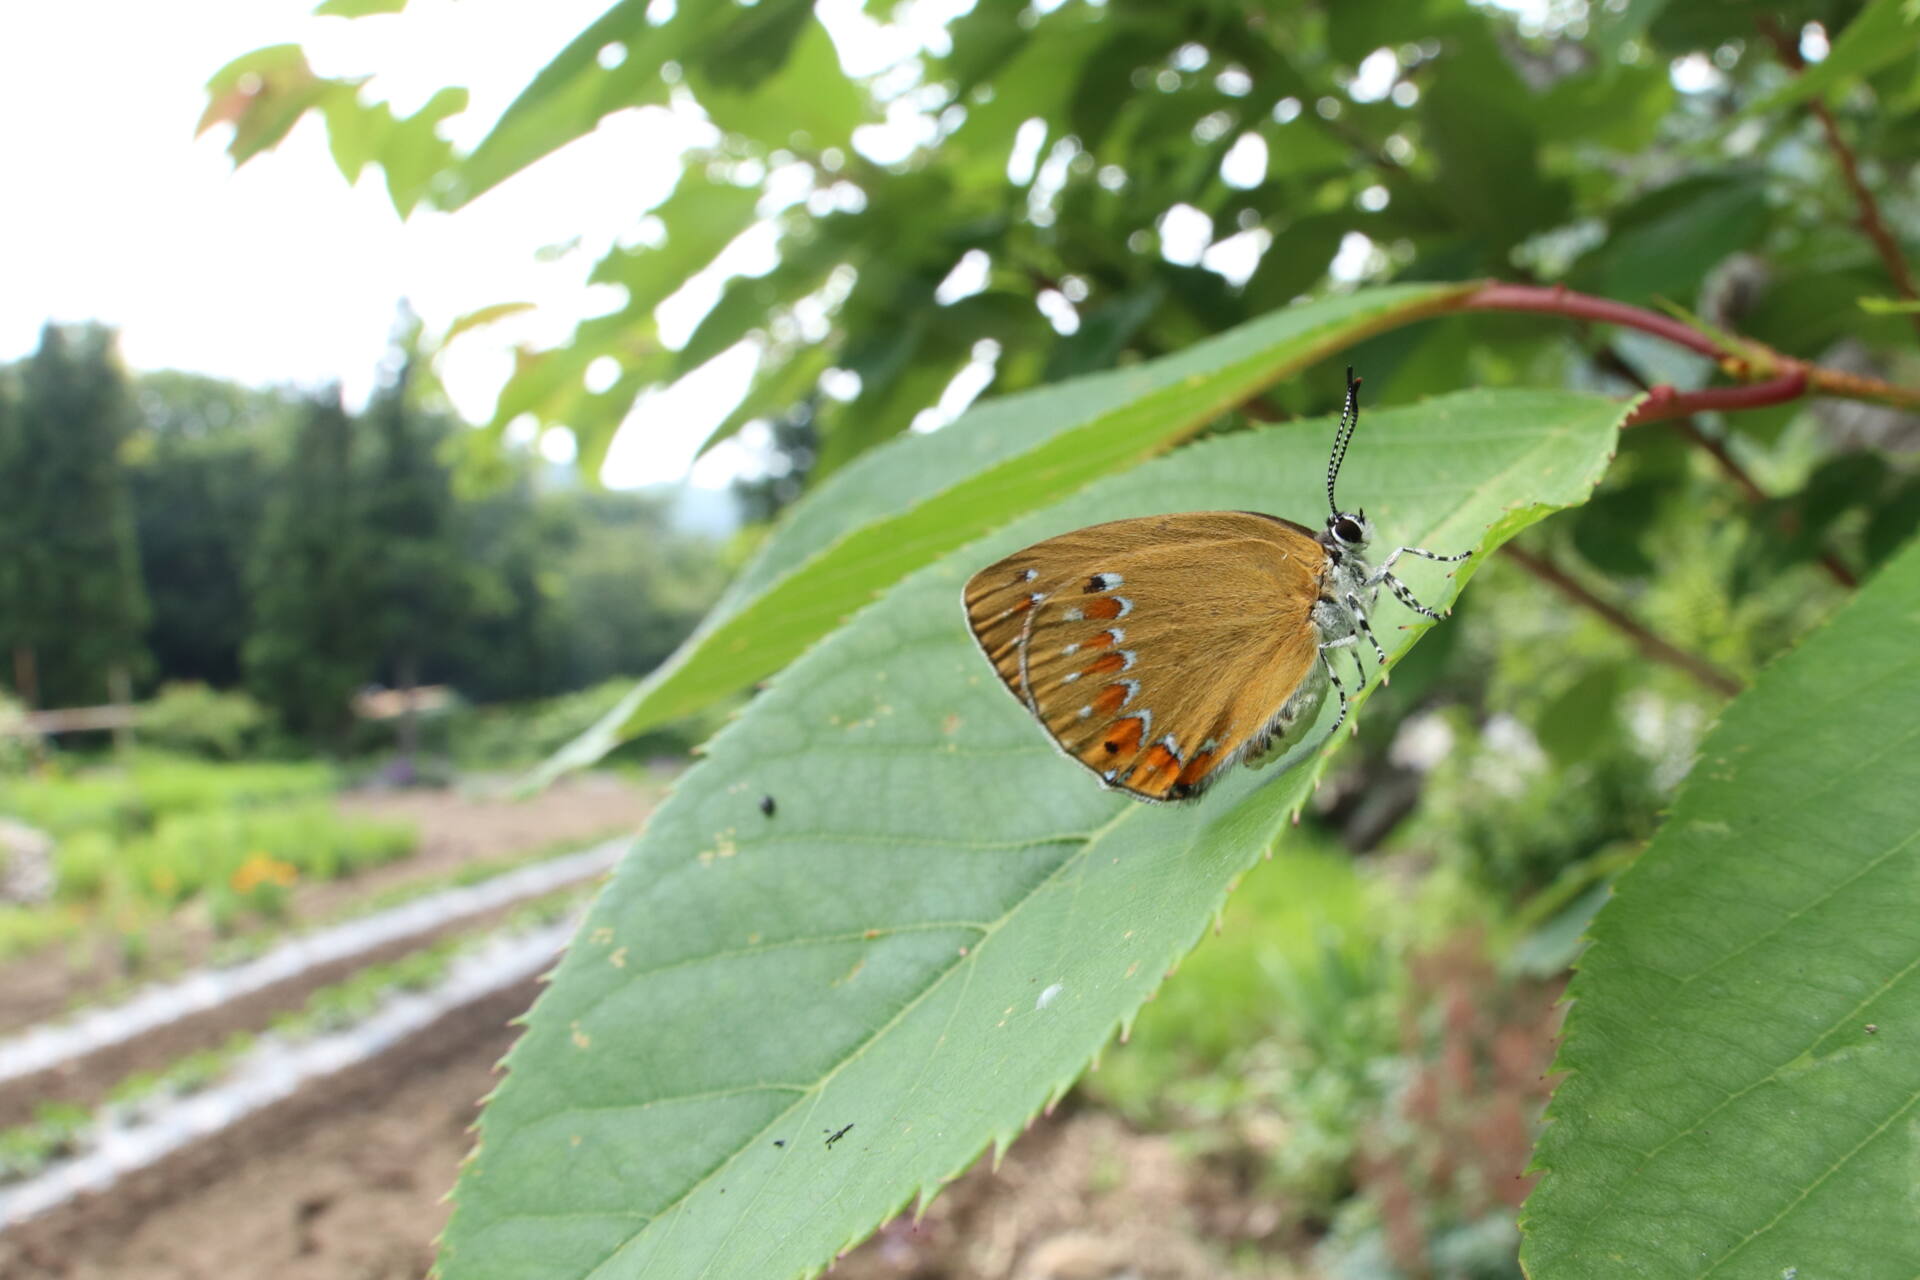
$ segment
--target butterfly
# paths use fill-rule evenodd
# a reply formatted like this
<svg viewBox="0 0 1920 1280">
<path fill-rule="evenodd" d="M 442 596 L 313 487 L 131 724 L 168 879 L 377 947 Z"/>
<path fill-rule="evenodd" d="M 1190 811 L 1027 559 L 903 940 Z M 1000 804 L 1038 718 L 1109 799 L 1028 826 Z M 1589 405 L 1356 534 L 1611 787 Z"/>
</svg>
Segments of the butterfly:
<svg viewBox="0 0 1920 1280">
<path fill-rule="evenodd" d="M 1341 511 L 1334 484 L 1358 420 L 1360 381 L 1348 367 L 1346 397 L 1325 480 L 1330 514 L 1320 532 L 1281 517 L 1246 511 L 1209 511 L 1125 519 L 1091 526 L 1028 546 L 972 576 L 962 599 L 972 634 L 999 676 L 1063 752 L 1090 770 L 1105 787 L 1156 803 L 1198 796 L 1238 760 L 1253 763 L 1296 727 L 1314 723 L 1329 685 L 1339 700 L 1334 731 L 1347 719 L 1350 699 L 1331 658 L 1335 650 L 1350 650 L 1360 689 L 1368 678 L 1359 643 L 1370 645 L 1384 674 L 1387 658 L 1368 620 L 1382 586 L 1426 619 L 1439 620 L 1392 571 L 1404 554 L 1449 564 L 1469 558 L 1400 545 L 1374 567 L 1365 555 L 1374 531 L 1363 510 Z"/>
</svg>

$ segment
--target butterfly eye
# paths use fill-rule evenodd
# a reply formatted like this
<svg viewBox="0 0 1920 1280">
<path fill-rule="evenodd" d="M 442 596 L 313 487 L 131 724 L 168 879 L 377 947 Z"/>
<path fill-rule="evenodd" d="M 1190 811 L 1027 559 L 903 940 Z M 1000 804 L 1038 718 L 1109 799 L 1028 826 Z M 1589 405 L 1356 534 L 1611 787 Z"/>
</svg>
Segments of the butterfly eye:
<svg viewBox="0 0 1920 1280">
<path fill-rule="evenodd" d="M 1347 544 L 1358 544 L 1364 541 L 1364 533 L 1359 523 L 1350 517 L 1340 517 L 1333 522 L 1333 532 L 1338 540 Z"/>
</svg>

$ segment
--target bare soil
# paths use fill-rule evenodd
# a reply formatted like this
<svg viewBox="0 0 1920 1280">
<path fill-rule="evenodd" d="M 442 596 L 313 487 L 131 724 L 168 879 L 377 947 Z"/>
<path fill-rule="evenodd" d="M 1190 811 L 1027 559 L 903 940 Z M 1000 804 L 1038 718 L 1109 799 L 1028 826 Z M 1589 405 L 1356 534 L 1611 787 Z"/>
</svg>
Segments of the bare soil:
<svg viewBox="0 0 1920 1280">
<path fill-rule="evenodd" d="M 406 859 L 337 881 L 300 886 L 293 894 L 287 922 L 293 927 L 332 920 L 367 898 L 440 877 L 471 861 L 497 858 L 551 844 L 581 841 L 637 827 L 657 801 L 659 791 L 608 775 L 590 774 L 570 778 L 524 801 L 478 798 L 450 791 L 416 791 L 351 794 L 338 800 L 343 812 L 360 816 L 413 822 L 421 835 L 418 850 Z M 128 972 L 110 935 L 77 946 L 62 945 L 0 966 L 0 1035 L 14 1032 L 145 976 Z M 148 951 L 176 970 L 204 964 L 220 939 L 205 920 L 189 911 L 171 921 L 147 940 Z"/>
<path fill-rule="evenodd" d="M 120 1184 L 0 1234 L 0 1275 L 12 1280 L 218 1280 L 255 1276 L 289 1280 L 409 1280 L 426 1275 L 448 1212 L 445 1196 L 471 1143 L 468 1128 L 514 1034 L 506 1022 L 531 1002 L 538 984 L 530 982 L 446 1017 L 378 1060 L 347 1070 Z M 832 1280 L 1272 1280 L 1298 1275 L 1268 1254 L 1230 1264 L 1225 1250 L 1271 1231 L 1272 1207 L 1238 1194 L 1227 1180 L 1180 1157 L 1167 1138 L 1134 1133 L 1106 1112 L 1086 1111 L 1039 1122 L 996 1171 L 987 1158 L 942 1194 L 918 1223 L 904 1215 L 836 1264 Z"/>
<path fill-rule="evenodd" d="M 425 1275 L 448 1209 L 442 1201 L 470 1144 L 469 1126 L 515 1033 L 507 1021 L 529 1006 L 539 987 L 530 981 L 447 1016 L 381 1057 L 316 1082 L 302 1092 L 131 1177 L 105 1194 L 84 1198 L 0 1234 L 0 1275 L 10 1279 L 122 1277 L 150 1280 L 233 1280 L 238 1277 L 274 1277 L 278 1280 L 394 1280 Z"/>
</svg>

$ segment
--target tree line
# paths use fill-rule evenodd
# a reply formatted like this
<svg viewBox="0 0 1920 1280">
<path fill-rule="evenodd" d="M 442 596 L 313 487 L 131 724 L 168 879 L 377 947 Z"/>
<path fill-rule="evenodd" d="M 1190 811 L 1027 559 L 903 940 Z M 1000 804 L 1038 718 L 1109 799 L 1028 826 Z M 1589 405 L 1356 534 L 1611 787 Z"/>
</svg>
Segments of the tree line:
<svg viewBox="0 0 1920 1280">
<path fill-rule="evenodd" d="M 449 465 L 467 427 L 432 396 L 432 381 L 403 339 L 363 412 L 348 413 L 337 390 L 260 389 L 181 372 L 128 373 L 116 355 L 114 331 L 99 324 L 47 325 L 33 354 L 0 373 L 0 678 L 18 701 L 36 707 L 91 705 L 181 680 L 247 690 L 273 711 L 286 732 L 321 746 L 338 745 L 351 725 L 350 697 L 367 684 L 449 683 L 473 701 L 546 696 L 650 668 L 669 653 L 712 599 L 724 574 L 718 545 L 674 528 L 664 501 L 646 494 L 590 491 L 572 469 L 512 455 L 484 493 L 467 493 Z"/>
</svg>

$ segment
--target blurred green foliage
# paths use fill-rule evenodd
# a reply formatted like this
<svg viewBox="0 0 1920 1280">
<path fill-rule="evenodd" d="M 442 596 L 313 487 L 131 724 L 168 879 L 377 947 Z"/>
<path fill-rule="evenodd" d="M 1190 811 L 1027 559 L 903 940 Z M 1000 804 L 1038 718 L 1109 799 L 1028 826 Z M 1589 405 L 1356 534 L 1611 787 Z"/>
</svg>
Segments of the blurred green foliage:
<svg viewBox="0 0 1920 1280">
<path fill-rule="evenodd" d="M 576 692 L 512 703 L 463 707 L 455 710 L 437 732 L 443 734 L 456 764 L 464 769 L 525 771 L 538 764 L 576 737 L 582 725 L 598 720 L 618 704 L 631 687 L 631 680 L 617 677 Z M 682 757 L 716 729 L 722 717 L 719 713 L 689 718 L 630 739 L 608 759 L 612 762 L 637 762 L 659 757 Z M 621 614 L 617 606 L 609 612 L 615 619 Z"/>
<path fill-rule="evenodd" d="M 162 685 L 152 698 L 140 706 L 136 723 L 139 735 L 145 742 L 162 750 L 218 760 L 236 760 L 258 746 L 271 718 L 264 706 L 241 690 L 217 690 L 197 681 L 177 681 Z"/>
</svg>

